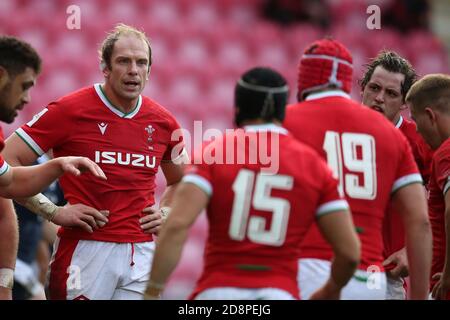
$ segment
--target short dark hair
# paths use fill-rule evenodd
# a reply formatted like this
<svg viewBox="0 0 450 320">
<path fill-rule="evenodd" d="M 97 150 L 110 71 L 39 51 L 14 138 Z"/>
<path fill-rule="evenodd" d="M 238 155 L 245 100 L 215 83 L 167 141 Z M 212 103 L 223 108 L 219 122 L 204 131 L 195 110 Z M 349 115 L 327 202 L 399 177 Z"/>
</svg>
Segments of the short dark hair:
<svg viewBox="0 0 450 320">
<path fill-rule="evenodd" d="M 383 50 L 374 58 L 366 65 L 366 70 L 363 76 L 359 81 L 360 86 L 362 91 L 363 90 L 372 77 L 373 73 L 377 66 L 380 66 L 390 72 L 399 73 L 403 74 L 405 78 L 401 86 L 401 92 L 404 102 L 407 93 L 412 85 L 417 79 L 417 75 L 414 69 L 408 60 L 402 57 L 394 51 L 389 51 Z"/>
<path fill-rule="evenodd" d="M 235 106 L 240 110 L 235 116 L 235 122 L 239 127 L 244 120 L 261 119 L 267 122 L 275 120 L 283 121 L 285 116 L 285 110 L 288 98 L 289 91 L 286 79 L 279 73 L 272 69 L 264 67 L 257 67 L 249 70 L 243 74 L 236 84 L 235 89 Z"/>
<path fill-rule="evenodd" d="M 9 36 L 0 36 L 0 66 L 6 69 L 9 75 L 13 77 L 25 71 L 26 68 L 29 67 L 33 69 L 38 75 L 41 70 L 41 64 L 42 62 L 40 57 L 34 48 L 29 44 L 15 37 Z"/>
<path fill-rule="evenodd" d="M 133 27 L 126 25 L 122 23 L 118 23 L 115 27 L 111 33 L 109 33 L 102 43 L 99 53 L 102 66 L 102 68 L 107 67 L 111 70 L 111 59 L 114 48 L 115 43 L 120 37 L 122 35 L 132 34 L 136 36 L 141 39 L 147 44 L 149 52 L 149 68 L 152 63 L 152 52 L 149 40 L 144 32 L 137 29 Z"/>
<path fill-rule="evenodd" d="M 445 113 L 450 114 L 450 76 L 445 74 L 429 74 L 416 82 L 411 88 L 407 94 L 406 98 L 406 102 L 412 105 L 415 110 L 422 112 L 427 107 L 433 108 Z"/>
</svg>

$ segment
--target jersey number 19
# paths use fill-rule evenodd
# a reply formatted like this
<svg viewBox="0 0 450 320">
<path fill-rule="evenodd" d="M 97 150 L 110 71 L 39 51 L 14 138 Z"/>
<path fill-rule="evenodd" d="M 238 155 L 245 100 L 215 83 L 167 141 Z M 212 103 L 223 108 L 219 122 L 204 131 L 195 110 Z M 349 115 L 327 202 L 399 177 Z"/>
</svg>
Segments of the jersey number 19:
<svg viewBox="0 0 450 320">
<path fill-rule="evenodd" d="M 377 190 L 376 159 L 375 140 L 373 136 L 367 134 L 351 133 L 340 133 L 332 131 L 326 131 L 323 147 L 327 155 L 327 162 L 333 171 L 334 175 L 339 181 L 339 190 L 342 196 L 345 186 L 345 193 L 348 197 L 356 199 L 372 200 L 376 198 Z M 349 172 L 343 175 L 343 165 Z M 361 152 L 358 156 L 358 148 Z M 360 177 L 364 178 L 362 183 Z"/>
</svg>

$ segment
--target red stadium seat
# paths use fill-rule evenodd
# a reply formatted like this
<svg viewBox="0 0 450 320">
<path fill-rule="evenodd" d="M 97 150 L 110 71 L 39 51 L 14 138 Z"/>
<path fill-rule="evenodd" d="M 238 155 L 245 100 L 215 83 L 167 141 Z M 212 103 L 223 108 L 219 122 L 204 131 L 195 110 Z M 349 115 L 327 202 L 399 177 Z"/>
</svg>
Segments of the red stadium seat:
<svg viewBox="0 0 450 320">
<path fill-rule="evenodd" d="M 237 39 L 233 41 L 224 41 L 221 46 L 218 50 L 216 58 L 217 63 L 221 66 L 221 70 L 225 72 L 225 74 L 233 74 L 240 73 L 247 68 L 248 65 L 252 63 L 250 59 L 250 52 L 246 44 Z"/>
</svg>

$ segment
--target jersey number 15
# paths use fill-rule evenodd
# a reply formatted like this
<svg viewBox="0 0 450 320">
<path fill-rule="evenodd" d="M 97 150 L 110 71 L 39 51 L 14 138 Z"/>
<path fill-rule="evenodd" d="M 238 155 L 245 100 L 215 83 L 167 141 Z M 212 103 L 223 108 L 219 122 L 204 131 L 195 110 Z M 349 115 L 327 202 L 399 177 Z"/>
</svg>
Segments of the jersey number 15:
<svg viewBox="0 0 450 320">
<path fill-rule="evenodd" d="M 229 228 L 229 235 L 233 240 L 242 241 L 247 236 L 249 240 L 255 243 L 273 246 L 281 246 L 285 240 L 290 211 L 290 204 L 286 199 L 271 197 L 270 194 L 272 189 L 285 190 L 292 190 L 293 186 L 293 177 L 285 175 L 266 175 L 242 168 L 239 172 L 233 184 L 234 198 L 231 217 L 231 222 Z M 259 216 L 249 216 L 251 206 L 257 210 L 267 211 L 272 213 L 271 226 L 269 230 L 266 230 L 266 219 Z"/>
</svg>

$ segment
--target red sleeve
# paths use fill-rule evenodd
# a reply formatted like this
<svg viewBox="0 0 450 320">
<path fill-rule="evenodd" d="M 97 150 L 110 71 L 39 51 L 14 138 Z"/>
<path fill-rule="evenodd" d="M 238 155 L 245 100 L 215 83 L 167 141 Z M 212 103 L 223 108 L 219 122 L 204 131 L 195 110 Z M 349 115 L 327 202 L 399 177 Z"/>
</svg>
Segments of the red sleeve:
<svg viewBox="0 0 450 320">
<path fill-rule="evenodd" d="M 212 169 L 213 167 L 212 165 L 208 165 L 204 160 L 203 154 L 205 147 L 208 143 L 204 143 L 199 149 L 195 150 L 191 160 L 191 164 L 187 168 L 185 172 L 185 176 L 183 178 L 183 182 L 188 182 L 193 183 L 203 190 L 210 196 L 212 195 L 213 191 Z"/>
<path fill-rule="evenodd" d="M 4 136 L 2 128 L 0 126 L 0 153 L 3 150 L 5 145 L 4 140 Z"/>
<path fill-rule="evenodd" d="M 435 175 L 438 186 L 444 195 L 450 188 L 450 144 L 447 144 L 442 150 L 438 150 L 435 155 L 434 161 L 435 169 Z"/>
<path fill-rule="evenodd" d="M 14 132 L 39 156 L 45 153 L 50 149 L 62 144 L 68 137 L 75 123 L 75 119 L 70 119 L 67 113 L 68 106 L 64 105 L 61 101 L 50 103 L 46 109 L 44 109 L 33 117 L 33 119 Z"/>
<path fill-rule="evenodd" d="M 392 189 L 392 193 L 403 187 L 412 183 L 423 183 L 423 181 L 414 158 L 410 145 L 405 136 L 401 134 L 399 130 L 395 130 L 395 134 L 398 140 L 398 149 L 400 153 L 399 157 L 399 161 L 397 164 L 397 168 L 395 176 L 395 180 Z"/>
<path fill-rule="evenodd" d="M 418 153 L 420 158 L 417 162 L 420 172 L 421 173 L 424 180 L 425 185 L 426 185 L 430 177 L 431 173 L 431 165 L 433 154 L 433 150 L 427 145 L 425 141 L 421 138 L 422 139 L 418 139 L 417 145 Z"/>
<path fill-rule="evenodd" d="M 317 216 L 321 216 L 336 211 L 346 210 L 350 208 L 346 200 L 339 194 L 338 187 L 338 180 L 334 178 L 332 172 L 326 163 L 318 156 L 317 162 L 318 168 L 318 172 L 322 172 L 322 179 L 321 196 L 318 204 L 318 208 L 316 214 Z"/>
<path fill-rule="evenodd" d="M 167 148 L 163 156 L 162 161 L 175 161 L 183 152 L 185 146 L 184 141 L 183 133 L 181 127 L 174 117 L 170 116 L 168 120 L 169 124 L 170 137 L 169 139 Z"/>
<path fill-rule="evenodd" d="M 4 158 L 0 155 L 0 176 L 4 174 L 9 169 L 9 165 L 5 162 Z M 4 147 L 4 140 L 2 128 L 0 126 L 0 151 L 2 151 Z"/>
</svg>

